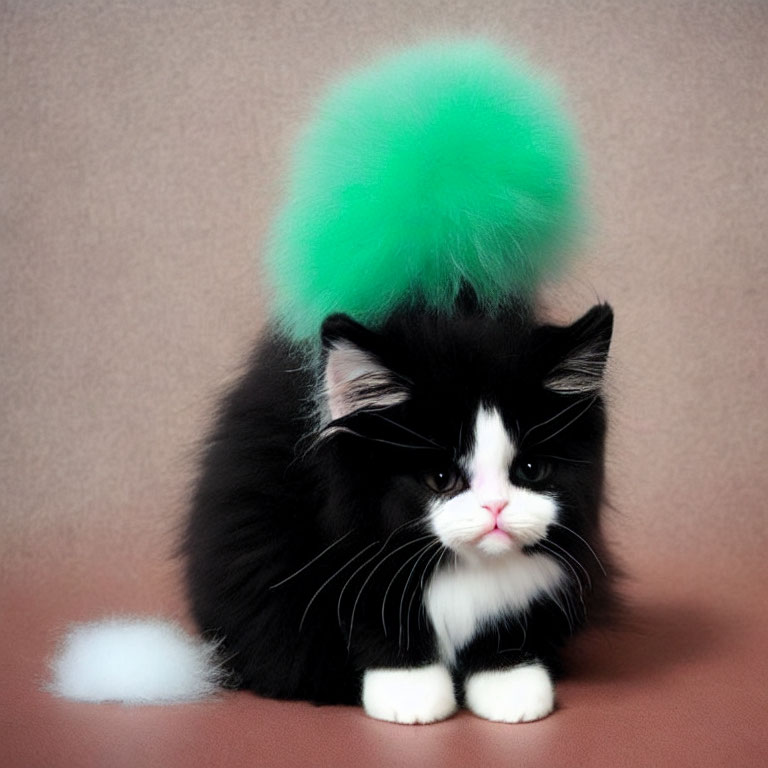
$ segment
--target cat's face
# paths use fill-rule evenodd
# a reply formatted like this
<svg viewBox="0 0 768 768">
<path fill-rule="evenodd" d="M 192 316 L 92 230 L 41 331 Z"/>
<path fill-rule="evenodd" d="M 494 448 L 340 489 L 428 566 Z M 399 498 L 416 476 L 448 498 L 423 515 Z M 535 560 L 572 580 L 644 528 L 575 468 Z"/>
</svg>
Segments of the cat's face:
<svg viewBox="0 0 768 768">
<path fill-rule="evenodd" d="M 386 532 L 418 516 L 442 545 L 468 561 L 518 556 L 541 546 L 557 546 L 556 527 L 582 537 L 595 524 L 601 486 L 604 421 L 600 389 L 611 334 L 612 310 L 600 304 L 570 327 L 538 326 L 528 315 L 514 312 L 492 320 L 478 313 L 457 314 L 454 318 L 407 315 L 392 319 L 380 333 L 372 333 L 343 316 L 331 317 L 323 329 L 326 348 L 325 391 L 327 434 L 346 435 L 340 454 L 359 493 L 382 501 L 378 515 Z"/>
<path fill-rule="evenodd" d="M 546 491 L 545 483 L 551 471 L 551 464 L 541 458 L 520 459 L 512 432 L 505 424 L 502 414 L 497 407 L 481 404 L 471 425 L 472 437 L 466 451 L 458 456 L 455 462 L 435 474 L 427 475 L 427 483 L 436 494 L 428 505 L 429 523 L 435 534 L 445 546 L 469 559 L 479 556 L 501 556 L 535 544 L 545 537 L 549 524 L 556 522 L 557 510 L 556 494 Z"/>
</svg>

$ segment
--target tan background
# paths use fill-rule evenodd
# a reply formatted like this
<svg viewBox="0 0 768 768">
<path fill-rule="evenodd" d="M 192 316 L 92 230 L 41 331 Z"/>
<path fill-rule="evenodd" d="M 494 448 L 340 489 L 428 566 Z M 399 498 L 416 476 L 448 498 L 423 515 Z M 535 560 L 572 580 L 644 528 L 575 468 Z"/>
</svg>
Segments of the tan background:
<svg viewBox="0 0 768 768">
<path fill-rule="evenodd" d="M 144 2 L 0 1 L 0 520 L 0 576 L 6 610 L 48 649 L 61 624 L 107 611 L 159 611 L 183 616 L 175 563 L 169 559 L 194 465 L 195 452 L 219 390 L 231 379 L 266 317 L 257 261 L 268 223 L 277 203 L 285 151 L 313 100 L 327 79 L 385 49 L 437 33 L 487 33 L 552 72 L 566 90 L 588 154 L 594 225 L 581 262 L 549 298 L 553 316 L 572 319 L 598 296 L 612 302 L 617 316 L 610 385 L 613 419 L 609 453 L 610 535 L 635 582 L 703 594 L 722 587 L 726 602 L 746 586 L 766 587 L 768 471 L 767 264 L 768 146 L 768 3 L 743 0 L 615 2 L 449 0 Z M 42 676 L 42 649 L 29 663 Z M 68 601 L 48 624 L 41 616 Z"/>
<path fill-rule="evenodd" d="M 210 411 L 214 393 L 236 368 L 265 318 L 255 263 L 278 196 L 280 172 L 290 138 L 324 81 L 377 51 L 437 30 L 488 32 L 556 74 L 568 95 L 588 153 L 595 228 L 572 282 L 559 290 L 558 313 L 575 317 L 597 295 L 613 302 L 617 316 L 612 379 L 614 426 L 609 457 L 612 496 L 623 515 L 615 536 L 630 561 L 636 547 L 664 558 L 695 547 L 758 556 L 767 544 L 764 504 L 768 488 L 768 379 L 765 332 L 768 327 L 768 237 L 764 220 L 768 197 L 768 9 L 765 3 L 475 2 L 261 2 L 107 4 L 20 2 L 6 5 L 2 18 L 4 60 L 0 97 L 4 114 L 0 298 L 2 314 L 2 472 L 3 561 L 40 567 L 41 536 L 58 544 L 71 569 L 110 545 L 130 550 L 137 563 L 165 554 L 158 537 L 177 513 L 192 463 L 189 458 Z"/>
</svg>

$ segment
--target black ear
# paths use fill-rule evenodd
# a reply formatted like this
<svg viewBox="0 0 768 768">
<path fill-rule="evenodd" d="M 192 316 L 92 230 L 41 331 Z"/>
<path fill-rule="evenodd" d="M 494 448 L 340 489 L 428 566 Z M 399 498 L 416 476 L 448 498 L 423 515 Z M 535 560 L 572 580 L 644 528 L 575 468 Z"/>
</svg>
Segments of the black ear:
<svg viewBox="0 0 768 768">
<path fill-rule="evenodd" d="M 613 312 L 609 304 L 598 304 L 591 308 L 585 315 L 568 327 L 547 327 L 540 329 L 548 335 L 551 346 L 551 354 L 548 368 L 543 379 L 544 386 L 552 392 L 569 395 L 596 393 L 601 386 L 608 356 L 613 327 Z"/>
<path fill-rule="evenodd" d="M 396 405 L 407 400 L 409 393 L 404 381 L 382 361 L 383 345 L 381 337 L 343 314 L 336 314 L 327 318 L 323 325 L 321 333 L 325 357 L 324 394 L 331 422 L 360 411 L 378 410 Z"/>
<path fill-rule="evenodd" d="M 480 304 L 476 291 L 468 281 L 463 279 L 460 284 L 460 288 L 455 301 L 455 309 L 459 312 L 466 314 L 472 314 L 478 311 Z"/>
</svg>

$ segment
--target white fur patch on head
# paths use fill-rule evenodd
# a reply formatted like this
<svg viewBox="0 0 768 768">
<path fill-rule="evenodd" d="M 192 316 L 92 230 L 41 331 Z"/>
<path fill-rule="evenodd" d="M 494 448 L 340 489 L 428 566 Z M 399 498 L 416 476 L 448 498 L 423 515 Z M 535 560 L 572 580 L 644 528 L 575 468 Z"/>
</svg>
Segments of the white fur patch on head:
<svg viewBox="0 0 768 768">
<path fill-rule="evenodd" d="M 328 352 L 325 371 L 325 394 L 331 421 L 334 421 L 359 410 L 375 410 L 393 406 L 405 401 L 408 397 L 408 393 L 392 372 L 378 362 L 373 356 L 349 342 L 336 340 Z"/>
<path fill-rule="evenodd" d="M 477 412 L 474 429 L 474 447 L 472 453 L 465 462 L 471 481 L 472 487 L 480 500 L 500 499 L 508 492 L 509 486 L 508 474 L 516 452 L 515 447 L 498 410 L 480 407 Z"/>
<path fill-rule="evenodd" d="M 555 560 L 544 554 L 526 555 L 518 553 L 512 556 L 503 558 L 486 558 L 482 560 L 458 560 L 455 565 L 446 567 L 435 572 L 426 590 L 425 601 L 426 610 L 436 634 L 442 658 L 448 664 L 454 663 L 456 652 L 469 642 L 482 628 L 501 616 L 522 613 L 534 599 L 545 594 L 556 595 L 564 577 L 563 571 Z"/>
<path fill-rule="evenodd" d="M 215 656 L 216 645 L 192 637 L 176 624 L 159 620 L 123 618 L 77 625 L 70 630 L 52 664 L 53 679 L 48 689 L 59 696 L 82 701 L 118 701 L 134 704 L 172 703 L 202 698 L 216 691 L 224 676 Z"/>
<path fill-rule="evenodd" d="M 476 416 L 473 452 L 461 462 L 470 485 L 465 491 L 447 499 L 435 499 L 431 505 L 430 520 L 433 529 L 444 545 L 452 549 L 465 558 L 473 559 L 479 556 L 498 556 L 519 551 L 522 547 L 531 545 L 545 537 L 548 525 L 557 519 L 557 503 L 549 495 L 513 485 L 510 479 L 510 472 L 517 451 L 497 409 L 480 407 Z"/>
<path fill-rule="evenodd" d="M 454 713 L 457 708 L 451 675 L 447 668 L 439 664 L 433 664 L 426 667 L 393 669 L 370 669 L 365 672 L 363 681 L 362 703 L 367 715 L 377 719 L 406 724 L 429 723 L 445 719 Z"/>
<path fill-rule="evenodd" d="M 538 663 L 515 666 L 509 669 L 482 672 L 469 676 L 465 684 L 465 698 L 466 706 L 477 715 L 489 720 L 511 723 L 534 721 L 545 717 L 553 711 L 555 702 L 554 687 L 551 677 L 545 667 Z"/>
</svg>

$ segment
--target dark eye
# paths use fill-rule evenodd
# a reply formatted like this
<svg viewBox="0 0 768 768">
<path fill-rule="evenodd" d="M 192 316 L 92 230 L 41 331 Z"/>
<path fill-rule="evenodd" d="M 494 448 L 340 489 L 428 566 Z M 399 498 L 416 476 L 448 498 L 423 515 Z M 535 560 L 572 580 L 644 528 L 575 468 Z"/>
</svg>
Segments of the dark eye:
<svg viewBox="0 0 768 768">
<path fill-rule="evenodd" d="M 552 465 L 548 462 L 542 459 L 532 459 L 518 461 L 513 468 L 514 478 L 525 483 L 532 484 L 538 483 L 548 478 L 552 471 Z"/>
<path fill-rule="evenodd" d="M 434 492 L 443 495 L 456 494 L 466 488 L 466 483 L 462 475 L 457 469 L 449 467 L 423 475 L 423 482 Z"/>
</svg>

